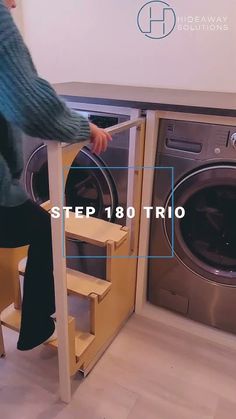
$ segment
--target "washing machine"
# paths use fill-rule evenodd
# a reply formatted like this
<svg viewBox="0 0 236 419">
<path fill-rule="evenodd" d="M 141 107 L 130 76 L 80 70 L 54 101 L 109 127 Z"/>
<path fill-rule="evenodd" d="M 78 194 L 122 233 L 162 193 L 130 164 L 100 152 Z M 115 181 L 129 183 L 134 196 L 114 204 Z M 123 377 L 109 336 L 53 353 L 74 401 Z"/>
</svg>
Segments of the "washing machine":
<svg viewBox="0 0 236 419">
<path fill-rule="evenodd" d="M 160 126 L 156 158 L 156 166 L 166 167 L 170 169 L 155 170 L 152 203 L 153 207 L 159 206 L 167 208 L 172 205 L 176 208 L 183 207 L 186 215 L 182 218 L 171 217 L 157 218 L 153 210 L 151 221 L 148 272 L 148 299 L 151 303 L 176 312 L 192 319 L 236 334 L 236 153 L 233 142 L 236 127 L 162 119 Z M 174 174 L 173 185 L 171 181 L 172 169 Z"/>
<path fill-rule="evenodd" d="M 112 142 L 110 142 L 106 152 L 98 156 L 92 153 L 90 145 L 84 146 L 79 153 L 72 164 L 73 167 L 82 167 L 78 170 L 70 170 L 68 178 L 65 187 L 65 205 L 74 207 L 79 206 L 85 207 L 90 206 L 94 207 L 96 212 L 94 216 L 115 223 L 121 221 L 116 219 L 115 214 L 115 209 L 118 205 L 127 208 L 128 169 L 127 169 L 129 158 L 129 129 L 113 136 Z M 49 200 L 48 168 L 47 159 L 47 149 L 42 140 L 24 136 L 23 141 L 24 169 L 21 181 L 24 187 L 32 199 L 39 204 Z M 79 240 L 67 239 L 66 243 L 67 265 L 68 267 L 105 279 L 106 275 L 106 263 L 104 258 L 93 258 L 93 256 L 105 256 L 105 249 L 97 247 Z M 80 110 L 78 103 L 68 103 L 71 109 L 84 115 L 92 122 L 102 128 L 106 128 L 126 121 L 130 119 L 130 115 L 120 114 L 115 114 L 111 112 L 91 111 Z M 111 207 L 110 219 L 107 215 L 106 207 Z M 119 169 L 108 169 L 115 166 Z M 121 222 L 126 223 L 125 217 Z M 83 259 L 78 257 L 83 255 Z"/>
</svg>

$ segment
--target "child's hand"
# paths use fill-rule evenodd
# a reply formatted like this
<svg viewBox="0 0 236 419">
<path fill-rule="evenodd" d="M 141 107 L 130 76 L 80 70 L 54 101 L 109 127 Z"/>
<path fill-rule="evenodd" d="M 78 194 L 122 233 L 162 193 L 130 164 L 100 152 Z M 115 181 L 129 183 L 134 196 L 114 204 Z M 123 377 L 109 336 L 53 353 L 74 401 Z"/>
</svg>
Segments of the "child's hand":
<svg viewBox="0 0 236 419">
<path fill-rule="evenodd" d="M 91 150 L 93 153 L 100 154 L 101 152 L 105 152 L 107 148 L 107 143 L 112 140 L 112 138 L 105 130 L 98 127 L 95 124 L 91 123 L 90 124 L 91 134 L 90 141 L 92 145 L 93 145 Z"/>
</svg>

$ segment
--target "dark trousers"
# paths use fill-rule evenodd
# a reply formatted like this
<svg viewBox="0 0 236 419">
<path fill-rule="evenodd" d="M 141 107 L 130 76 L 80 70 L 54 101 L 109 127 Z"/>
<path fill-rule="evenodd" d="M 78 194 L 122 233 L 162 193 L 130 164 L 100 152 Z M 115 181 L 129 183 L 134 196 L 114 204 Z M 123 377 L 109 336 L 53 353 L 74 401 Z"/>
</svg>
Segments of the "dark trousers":
<svg viewBox="0 0 236 419">
<path fill-rule="evenodd" d="M 28 258 L 24 279 L 21 326 L 19 338 L 17 345 L 18 350 L 26 350 L 34 348 L 49 338 L 53 333 L 55 329 L 54 320 L 50 317 L 55 311 L 52 248 L 50 214 L 32 201 L 28 200 L 22 205 L 15 207 L 0 207 L 0 247 L 11 248 L 19 247 L 25 245 L 29 245 Z"/>
</svg>

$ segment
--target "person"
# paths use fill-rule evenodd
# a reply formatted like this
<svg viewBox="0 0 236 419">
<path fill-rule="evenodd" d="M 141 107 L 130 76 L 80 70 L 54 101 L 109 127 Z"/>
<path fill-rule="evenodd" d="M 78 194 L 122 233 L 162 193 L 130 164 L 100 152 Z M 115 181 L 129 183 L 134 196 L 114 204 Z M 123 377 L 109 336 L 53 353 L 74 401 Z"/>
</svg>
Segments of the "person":
<svg viewBox="0 0 236 419">
<path fill-rule="evenodd" d="M 29 245 L 28 258 L 25 273 L 23 293 L 21 326 L 17 346 L 18 350 L 29 350 L 39 345 L 48 339 L 54 332 L 55 326 L 52 315 L 55 311 L 51 226 L 50 214 L 31 200 L 20 185 L 20 179 L 23 167 L 21 137 L 22 131 L 32 137 L 64 142 L 73 143 L 90 139 L 93 153 L 99 154 L 105 151 L 111 138 L 107 132 L 90 123 L 85 117 L 70 110 L 66 105 L 57 95 L 52 86 L 38 75 L 29 51 L 11 16 L 10 9 L 16 7 L 16 2 L 12 0 L 0 0 L 0 248 L 12 248 Z"/>
</svg>

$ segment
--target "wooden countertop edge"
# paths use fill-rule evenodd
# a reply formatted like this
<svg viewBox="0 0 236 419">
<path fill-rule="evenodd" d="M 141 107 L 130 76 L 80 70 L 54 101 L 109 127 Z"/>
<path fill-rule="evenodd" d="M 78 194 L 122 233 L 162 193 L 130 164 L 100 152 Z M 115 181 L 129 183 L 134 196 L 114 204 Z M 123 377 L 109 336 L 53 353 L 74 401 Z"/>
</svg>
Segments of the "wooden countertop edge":
<svg viewBox="0 0 236 419">
<path fill-rule="evenodd" d="M 58 83 L 53 85 L 58 94 L 72 100 L 78 100 L 85 103 L 110 104 L 116 106 L 134 107 L 144 109 L 148 109 L 171 110 L 175 111 L 201 113 L 229 116 L 236 116 L 236 93 L 198 91 L 154 88 L 148 87 L 128 86 L 105 84 L 71 82 L 69 83 Z"/>
</svg>

